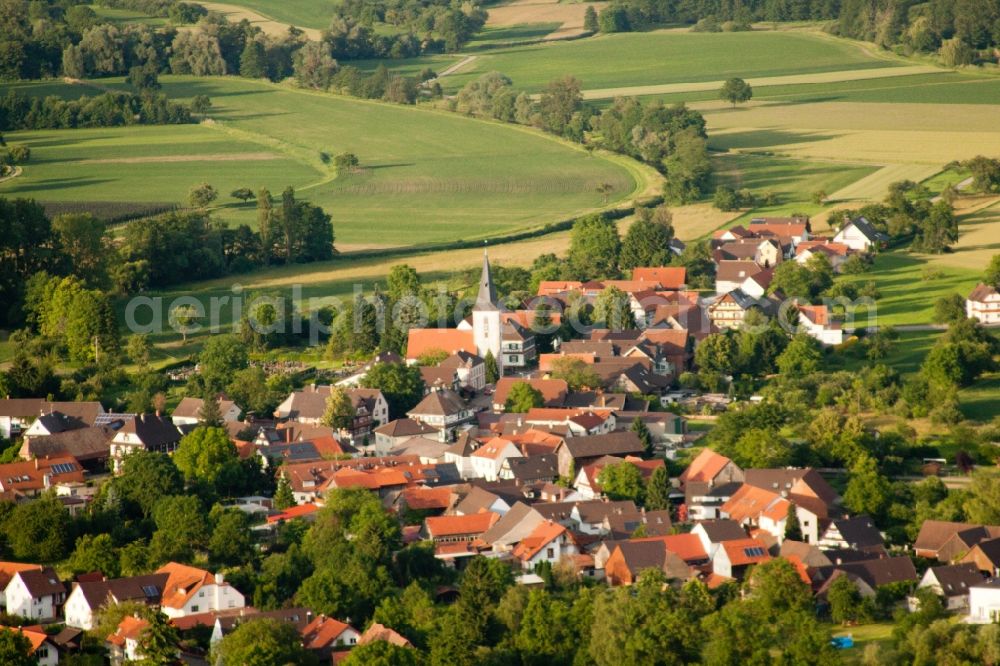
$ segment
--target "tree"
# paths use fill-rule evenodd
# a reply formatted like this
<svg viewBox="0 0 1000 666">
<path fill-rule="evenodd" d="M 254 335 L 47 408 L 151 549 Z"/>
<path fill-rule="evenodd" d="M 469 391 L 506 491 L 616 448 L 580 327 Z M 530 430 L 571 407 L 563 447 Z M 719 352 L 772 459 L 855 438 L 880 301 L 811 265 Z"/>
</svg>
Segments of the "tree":
<svg viewBox="0 0 1000 666">
<path fill-rule="evenodd" d="M 485 369 L 485 380 L 487 384 L 494 384 L 499 380 L 500 374 L 499 368 L 496 359 L 491 350 L 488 350 L 484 359 Z"/>
<path fill-rule="evenodd" d="M 109 245 L 104 221 L 97 218 L 90 214 L 63 214 L 55 217 L 52 221 L 52 229 L 58 237 L 61 246 L 75 275 L 80 278 L 90 287 L 106 287 L 108 278 L 107 263 Z"/>
<path fill-rule="evenodd" d="M 195 208 L 205 208 L 218 198 L 218 191 L 211 185 L 207 183 L 202 183 L 192 187 L 189 193 L 188 199 L 191 206 Z"/>
<path fill-rule="evenodd" d="M 643 444 L 644 451 L 647 456 L 652 455 L 653 451 L 653 442 L 652 435 L 645 423 L 640 416 L 636 416 L 633 420 L 629 429 L 637 435 Z"/>
<path fill-rule="evenodd" d="M 935 301 L 932 319 L 933 323 L 946 324 L 966 318 L 965 298 L 957 292 L 940 297 Z"/>
<path fill-rule="evenodd" d="M 247 39 L 246 44 L 240 56 L 240 65 L 239 72 L 241 76 L 255 79 L 266 78 L 268 73 L 266 49 L 264 43 L 258 39 Z"/>
<path fill-rule="evenodd" d="M 421 291 L 421 283 L 419 275 L 414 268 L 406 264 L 398 264 L 391 267 L 386 279 L 387 291 L 389 298 L 395 302 L 405 297 L 418 297 Z"/>
<path fill-rule="evenodd" d="M 373 365 L 359 383 L 364 388 L 380 389 L 388 403 L 390 419 L 401 418 L 423 398 L 425 387 L 419 367 L 400 363 L 378 363 Z"/>
<path fill-rule="evenodd" d="M 793 502 L 789 502 L 786 518 L 786 523 L 784 533 L 784 540 L 803 541 L 803 534 L 797 512 L 797 507 Z"/>
<path fill-rule="evenodd" d="M 9 627 L 3 627 L 0 631 L 0 662 L 7 666 L 37 666 L 38 660 L 34 653 L 31 641 L 19 631 Z"/>
<path fill-rule="evenodd" d="M 647 483 L 645 494 L 645 508 L 650 511 L 655 510 L 665 510 L 669 509 L 671 505 L 669 497 L 672 488 L 667 470 L 665 466 L 655 468 Z"/>
<path fill-rule="evenodd" d="M 992 256 L 984 274 L 984 280 L 986 284 L 994 286 L 1000 286 L 1000 254 Z"/>
<path fill-rule="evenodd" d="M 994 521 L 1000 520 L 1000 471 L 986 468 L 979 468 L 972 474 L 972 482 L 969 488 L 968 496 L 963 506 L 964 511 L 968 520 L 980 524 L 998 524 Z"/>
<path fill-rule="evenodd" d="M 290 484 L 284 475 L 279 475 L 278 478 L 275 492 L 273 498 L 273 503 L 275 508 L 282 511 L 297 504 Z"/>
<path fill-rule="evenodd" d="M 631 300 L 628 294 L 614 286 L 610 286 L 601 291 L 596 298 L 594 305 L 594 315 L 595 323 L 599 326 L 614 331 L 632 330 L 636 327 L 634 316 L 631 307 Z"/>
<path fill-rule="evenodd" d="M 654 209 L 638 208 L 636 221 L 632 224 L 621 243 L 620 264 L 622 270 L 630 270 L 637 267 L 658 266 L 666 265 L 672 257 L 669 246 L 674 234 L 672 223 L 672 216 L 668 208 L 661 206 Z"/>
<path fill-rule="evenodd" d="M 218 565 L 227 566 L 237 566 L 250 561 L 254 552 L 254 545 L 247 514 L 239 509 L 227 509 L 220 512 L 215 519 L 215 524 L 208 542 L 210 561 Z"/>
<path fill-rule="evenodd" d="M 207 543 L 208 532 L 204 517 L 204 512 L 197 498 L 193 496 L 169 496 L 160 500 L 154 507 L 153 516 L 156 527 L 150 546 L 150 554 L 153 560 L 160 563 L 169 561 L 190 562 L 193 558 L 196 551 L 202 549 Z"/>
<path fill-rule="evenodd" d="M 198 423 L 202 426 L 214 428 L 221 428 L 223 423 L 219 400 L 209 392 L 202 401 L 202 405 L 198 411 Z"/>
<path fill-rule="evenodd" d="M 581 82 L 572 76 L 565 76 L 548 83 L 540 96 L 538 108 L 542 119 L 543 126 L 550 132 L 561 135 L 565 133 L 572 117 L 580 107 L 582 103 Z"/>
<path fill-rule="evenodd" d="M 355 171 L 360 164 L 359 159 L 354 153 L 348 152 L 344 152 L 337 155 L 334 159 L 334 163 L 338 171 L 351 172 Z"/>
<path fill-rule="evenodd" d="M 238 464 L 238 454 L 225 429 L 220 427 L 200 426 L 183 437 L 173 456 L 174 463 L 188 482 L 201 481 L 214 487 L 227 468 Z"/>
<path fill-rule="evenodd" d="M 126 456 L 122 462 L 121 473 L 112 480 L 113 487 L 123 499 L 136 505 L 144 518 L 150 516 L 156 503 L 164 497 L 179 494 L 183 489 L 183 478 L 170 456 L 162 453 L 148 451 L 141 449 Z"/>
<path fill-rule="evenodd" d="M 239 188 L 234 190 L 230 194 L 231 197 L 239 200 L 244 203 L 256 197 L 252 189 L 248 188 Z"/>
<path fill-rule="evenodd" d="M 574 223 L 568 255 L 569 266 L 574 275 L 584 280 L 617 277 L 620 243 L 617 227 L 613 221 L 602 215 L 591 215 L 580 218 Z"/>
<path fill-rule="evenodd" d="M 178 663 L 180 636 L 178 631 L 164 614 L 155 610 L 149 610 L 142 614 L 148 625 L 139 634 L 136 651 L 141 657 L 138 661 L 138 666 L 146 666 L 173 665 Z"/>
<path fill-rule="evenodd" d="M 329 87 L 332 79 L 338 68 L 337 62 L 333 57 L 328 43 L 324 41 L 309 41 L 295 52 L 293 68 L 296 83 L 301 87 L 325 90 Z"/>
<path fill-rule="evenodd" d="M 77 539 L 76 546 L 69 560 L 69 568 L 76 574 L 100 572 L 108 578 L 117 578 L 119 574 L 119 561 L 117 549 L 110 535 L 105 534 L 97 535 L 83 535 Z"/>
<path fill-rule="evenodd" d="M 729 78 L 723 85 L 719 92 L 720 99 L 730 102 L 734 108 L 739 103 L 745 103 L 751 99 L 753 93 L 752 88 L 747 82 L 740 78 Z"/>
<path fill-rule="evenodd" d="M 626 460 L 619 463 L 606 465 L 600 472 L 597 479 L 603 493 L 612 500 L 631 500 L 642 505 L 645 491 L 645 485 L 638 467 Z"/>
<path fill-rule="evenodd" d="M 141 334 L 134 334 L 128 338 L 126 346 L 126 354 L 131 361 L 142 368 L 148 366 L 152 346 L 147 335 Z"/>
<path fill-rule="evenodd" d="M 239 625 L 222 639 L 213 649 L 211 663 L 221 666 L 269 666 L 279 664 L 286 666 L 310 666 L 317 663 L 316 657 L 308 650 L 303 647 L 301 637 L 292 624 L 268 618 L 256 619 L 251 618 Z"/>
<path fill-rule="evenodd" d="M 532 386 L 526 381 L 519 381 L 514 383 L 509 392 L 505 403 L 504 410 L 508 413 L 527 413 L 530 409 L 535 408 L 542 407 L 545 401 L 542 392 Z"/>
<path fill-rule="evenodd" d="M 174 330 L 181 333 L 182 337 L 182 344 L 186 344 L 188 334 L 196 331 L 196 322 L 199 317 L 198 312 L 193 306 L 188 305 L 186 306 L 181 305 L 171 308 L 168 314 L 168 320 Z"/>
<path fill-rule="evenodd" d="M 345 659 L 339 662 L 342 666 L 419 666 L 424 663 L 420 653 L 410 647 L 402 647 L 383 640 L 377 640 L 372 642 L 352 648 Z"/>
<path fill-rule="evenodd" d="M 776 362 L 780 373 L 789 377 L 798 378 L 804 377 L 821 369 L 822 355 L 818 341 L 808 334 L 801 333 L 794 336 L 783 352 L 777 357 Z"/>
<path fill-rule="evenodd" d="M 588 5 L 584 15 L 584 29 L 589 32 L 597 32 L 599 28 L 598 23 L 598 17 L 597 13 L 592 5 Z"/>
<path fill-rule="evenodd" d="M 551 378 L 562 379 L 567 382 L 568 388 L 573 391 L 578 391 L 582 389 L 596 389 L 601 386 L 600 376 L 594 371 L 592 367 L 582 360 L 575 357 L 566 356 L 554 359 L 551 365 Z"/>
<path fill-rule="evenodd" d="M 943 41 L 939 50 L 939 54 L 944 65 L 952 67 L 968 65 L 973 63 L 975 56 L 974 50 L 959 37 L 955 37 Z"/>
<path fill-rule="evenodd" d="M 232 382 L 236 372 L 249 367 L 249 360 L 246 346 L 239 341 L 233 334 L 213 335 L 206 341 L 198 357 L 200 372 L 207 390 L 213 393 L 221 391 Z"/>
<path fill-rule="evenodd" d="M 41 498 L 29 503 L 17 505 L 2 526 L 9 549 L 17 560 L 49 562 L 60 560 L 66 556 L 72 531 L 72 521 L 67 511 L 55 496 L 54 491 L 48 491 Z"/>
<path fill-rule="evenodd" d="M 347 430 L 351 429 L 355 415 L 355 410 L 350 398 L 344 389 L 333 385 L 326 400 L 324 412 L 321 418 L 321 424 L 339 430 Z"/>
<path fill-rule="evenodd" d="M 827 593 L 827 598 L 830 608 L 831 619 L 836 623 L 844 624 L 856 619 L 858 610 L 862 603 L 862 599 L 857 586 L 847 575 L 840 575 L 830 586 Z"/>
<path fill-rule="evenodd" d="M 880 516 L 891 500 L 891 484 L 879 471 L 876 460 L 869 455 L 861 454 L 851 467 L 849 480 L 843 496 L 844 505 L 856 514 L 867 514 L 875 517 Z"/>
</svg>

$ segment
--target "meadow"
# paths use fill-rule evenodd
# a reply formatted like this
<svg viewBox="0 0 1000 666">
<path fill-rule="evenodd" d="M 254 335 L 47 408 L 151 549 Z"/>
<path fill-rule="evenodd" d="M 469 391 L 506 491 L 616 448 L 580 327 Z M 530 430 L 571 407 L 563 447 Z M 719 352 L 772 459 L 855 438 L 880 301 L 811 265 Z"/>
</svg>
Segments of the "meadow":
<svg viewBox="0 0 1000 666">
<path fill-rule="evenodd" d="M 244 7 L 276 21 L 304 28 L 323 30 L 329 27 L 334 11 L 341 4 L 339 0 L 237 0 L 228 4 L 235 6 Z"/>
<path fill-rule="evenodd" d="M 531 129 L 472 119 L 445 112 L 371 102 L 235 78 L 162 77 L 163 91 L 177 100 L 204 93 L 212 98 L 211 122 L 199 126 L 147 127 L 9 133 L 9 141 L 28 144 L 39 159 L 28 164 L 23 177 L 0 185 L 0 195 L 32 196 L 40 200 L 112 200 L 124 196 L 157 201 L 183 201 L 191 185 L 208 181 L 221 191 L 219 216 L 226 221 L 254 224 L 254 208 L 235 204 L 226 195 L 236 187 L 283 189 L 287 184 L 331 214 L 341 248 L 411 245 L 494 236 L 511 230 L 539 226 L 603 207 L 606 201 L 596 188 L 605 182 L 613 187 L 608 204 L 645 190 L 655 174 L 628 159 L 588 153 L 579 147 Z M 360 157 L 361 169 L 337 175 L 331 157 L 349 151 Z M 102 85 L 123 87 L 121 79 L 100 81 Z M 65 86 L 68 95 L 79 95 L 79 86 Z M 223 154 L 248 153 L 248 159 L 234 159 Z"/>
</svg>

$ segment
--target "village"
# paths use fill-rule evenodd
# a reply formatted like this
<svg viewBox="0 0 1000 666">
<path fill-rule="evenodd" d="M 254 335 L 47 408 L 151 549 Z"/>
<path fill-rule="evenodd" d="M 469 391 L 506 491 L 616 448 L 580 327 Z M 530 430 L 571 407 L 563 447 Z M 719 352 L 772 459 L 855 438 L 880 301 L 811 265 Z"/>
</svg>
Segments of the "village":
<svg viewBox="0 0 1000 666">
<path fill-rule="evenodd" d="M 455 328 L 411 328 L 404 353 L 378 352 L 360 371 L 333 384 L 309 383 L 293 390 L 270 415 L 250 414 L 224 394 L 212 402 L 188 395 L 169 413 L 110 413 L 98 402 L 59 402 L 43 397 L 0 400 L 0 437 L 18 440 L 17 461 L 0 464 L 0 498 L 14 506 L 54 500 L 72 517 L 83 518 L 111 480 L 129 474 L 129 460 L 149 455 L 176 457 L 187 439 L 208 428 L 224 432 L 234 456 L 275 480 L 275 492 L 221 498 L 224 508 L 244 514 L 255 550 L 272 549 L 294 524 L 307 530 L 347 493 L 370 494 L 398 526 L 402 547 L 424 543 L 438 565 L 457 576 L 482 558 L 501 564 L 525 589 L 545 588 L 556 572 L 586 585 L 632 586 L 653 571 L 677 589 L 695 581 L 713 592 L 748 583 L 757 567 L 780 559 L 790 566 L 822 612 L 844 613 L 843 599 L 918 612 L 932 594 L 959 623 L 989 624 L 1000 618 L 1000 525 L 925 519 L 910 542 L 887 538 L 884 524 L 844 503 L 842 470 L 786 465 L 749 467 L 704 446 L 703 437 L 719 415 L 761 402 L 682 385 L 681 376 L 695 369 L 695 350 L 709 335 L 741 328 L 753 310 L 771 318 L 793 307 L 791 335 L 805 335 L 826 347 L 840 345 L 851 333 L 829 307 L 788 298 L 768 287 L 781 262 L 826 263 L 834 271 L 879 249 L 886 240 L 863 218 L 849 220 L 832 238 L 812 237 L 808 218 L 769 218 L 717 232 L 711 242 L 716 279 L 714 297 L 688 289 L 683 266 L 638 267 L 624 280 L 542 281 L 532 301 L 517 310 L 503 307 L 485 254 L 472 313 Z M 322 663 L 338 663 L 369 642 L 385 641 L 407 649 L 417 637 L 370 619 L 331 616 L 302 604 L 261 611 L 226 573 L 195 566 L 195 557 L 120 578 L 100 570 L 62 576 L 47 562 L 1 562 L 0 603 L 30 641 L 37 662 L 47 666 L 73 659 L 110 606 L 156 609 L 185 641 L 176 651 L 187 663 L 204 663 L 210 650 L 246 621 L 265 619 L 293 627 L 302 647 Z M 594 301 L 610 290 L 618 293 L 634 326 L 590 329 L 578 337 L 538 342 L 539 301 L 553 306 L 545 334 L 561 328 L 571 301 Z M 362 387 L 364 376 L 380 366 L 418 367 L 423 389 L 415 405 L 398 414 L 382 390 Z M 151 616 L 129 611 L 98 642 L 114 664 L 141 660 Z M 1000 323 L 1000 297 L 995 286 L 982 284 L 966 300 L 967 316 L 985 324 Z M 435 602 L 453 604 L 461 588 L 443 583 L 435 591 Z M 928 477 L 940 474 L 943 461 L 923 466 Z M 842 648 L 851 644 L 849 628 L 833 641 Z M 350 414 L 329 415 L 346 398 Z"/>
</svg>

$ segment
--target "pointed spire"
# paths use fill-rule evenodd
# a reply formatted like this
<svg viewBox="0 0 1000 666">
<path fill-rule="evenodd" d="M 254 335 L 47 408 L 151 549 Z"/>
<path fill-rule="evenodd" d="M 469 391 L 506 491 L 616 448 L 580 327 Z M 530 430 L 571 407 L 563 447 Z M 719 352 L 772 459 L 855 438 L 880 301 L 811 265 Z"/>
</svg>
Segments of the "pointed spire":
<svg viewBox="0 0 1000 666">
<path fill-rule="evenodd" d="M 498 310 L 496 294 L 491 275 L 491 270 L 488 257 L 488 252 L 484 249 L 483 265 L 482 270 L 477 298 L 473 308 L 474 311 L 487 311 Z"/>
</svg>

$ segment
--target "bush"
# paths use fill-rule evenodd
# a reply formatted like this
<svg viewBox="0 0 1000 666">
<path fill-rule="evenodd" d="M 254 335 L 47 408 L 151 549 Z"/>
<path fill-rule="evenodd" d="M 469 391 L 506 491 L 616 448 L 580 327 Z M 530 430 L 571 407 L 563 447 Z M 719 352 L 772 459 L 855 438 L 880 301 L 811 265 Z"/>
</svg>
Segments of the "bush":
<svg viewBox="0 0 1000 666">
<path fill-rule="evenodd" d="M 712 15 L 708 15 L 698 21 L 691 29 L 692 32 L 721 32 L 722 29 L 715 17 Z"/>
</svg>

